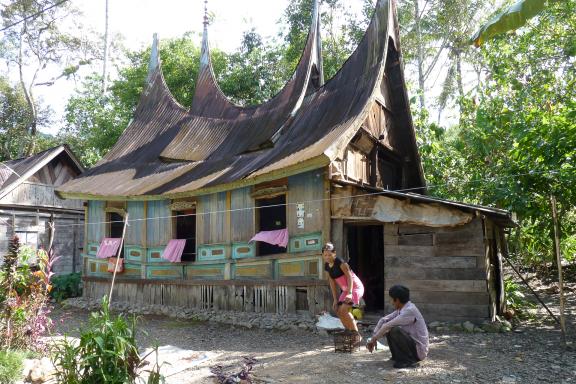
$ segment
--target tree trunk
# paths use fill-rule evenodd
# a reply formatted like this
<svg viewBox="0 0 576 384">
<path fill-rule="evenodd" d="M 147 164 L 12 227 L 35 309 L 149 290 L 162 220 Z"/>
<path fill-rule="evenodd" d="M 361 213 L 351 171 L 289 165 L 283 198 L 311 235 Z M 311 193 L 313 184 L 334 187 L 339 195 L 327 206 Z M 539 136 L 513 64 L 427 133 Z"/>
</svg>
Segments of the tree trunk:
<svg viewBox="0 0 576 384">
<path fill-rule="evenodd" d="M 420 0 L 413 0 L 414 6 L 414 18 L 416 35 L 417 51 L 417 58 L 419 90 L 419 98 L 421 110 L 425 108 L 425 98 L 424 94 L 425 88 L 424 61 L 423 47 L 421 27 L 421 19 L 419 3 Z"/>
<path fill-rule="evenodd" d="M 107 87 L 107 63 L 108 59 L 109 41 L 109 0 L 106 0 L 105 5 L 105 22 L 104 45 L 103 63 L 102 78 L 102 94 L 106 93 Z"/>
<path fill-rule="evenodd" d="M 24 70 L 23 55 L 23 37 L 26 31 L 26 25 L 25 21 L 20 35 L 19 46 L 18 64 L 19 72 L 19 77 L 20 85 L 24 93 L 24 95 L 30 111 L 30 119 L 27 130 L 28 132 L 30 141 L 26 147 L 25 153 L 22 152 L 25 146 L 23 145 L 20 146 L 19 155 L 23 155 L 29 156 L 35 151 L 35 140 L 37 132 L 37 111 L 32 89 L 33 84 L 30 84 L 27 88 L 23 71 Z"/>
</svg>

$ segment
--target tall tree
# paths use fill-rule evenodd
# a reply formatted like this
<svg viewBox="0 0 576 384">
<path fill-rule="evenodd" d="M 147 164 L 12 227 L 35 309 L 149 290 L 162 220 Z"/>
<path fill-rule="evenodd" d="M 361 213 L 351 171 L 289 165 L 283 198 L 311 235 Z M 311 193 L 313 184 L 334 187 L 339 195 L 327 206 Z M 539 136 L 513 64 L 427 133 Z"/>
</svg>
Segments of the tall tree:
<svg viewBox="0 0 576 384">
<path fill-rule="evenodd" d="M 62 77 L 68 77 L 77 71 L 80 66 L 89 62 L 93 52 L 88 44 L 82 38 L 68 34 L 62 31 L 60 27 L 62 20 L 74 14 L 74 9 L 66 2 L 56 4 L 49 0 L 9 0 L 0 13 L 2 24 L 5 28 L 0 56 L 7 61 L 10 69 L 17 71 L 20 87 L 26 101 L 28 111 L 27 134 L 29 141 L 27 145 L 23 147 L 25 154 L 32 154 L 35 149 L 39 120 L 39 109 L 38 101 L 35 96 L 35 87 L 42 85 L 50 85 Z M 56 76 L 50 76 L 53 66 L 62 68 Z"/>
</svg>

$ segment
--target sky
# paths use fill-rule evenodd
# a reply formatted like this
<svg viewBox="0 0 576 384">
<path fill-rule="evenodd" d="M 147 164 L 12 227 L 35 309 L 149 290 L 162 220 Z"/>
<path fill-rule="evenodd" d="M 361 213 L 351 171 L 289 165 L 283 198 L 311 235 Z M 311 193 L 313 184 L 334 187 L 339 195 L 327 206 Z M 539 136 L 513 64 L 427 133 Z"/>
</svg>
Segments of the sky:
<svg viewBox="0 0 576 384">
<path fill-rule="evenodd" d="M 202 32 L 205 0 L 109 0 L 109 29 L 111 35 L 122 34 L 124 46 L 132 51 L 144 48 L 151 44 L 153 34 L 158 32 L 159 40 L 180 37 L 186 32 Z M 263 37 L 274 37 L 280 32 L 277 23 L 288 3 L 288 0 L 208 0 L 208 11 L 215 16 L 209 28 L 210 45 L 225 51 L 233 51 L 240 46 L 242 32 L 254 26 Z M 77 85 L 73 80 L 61 80 L 49 87 L 36 87 L 37 95 L 47 103 L 53 111 L 53 122 L 47 127 L 39 127 L 42 132 L 56 134 L 61 126 L 66 102 L 73 93 Z M 80 23 L 100 34 L 104 34 L 105 20 L 105 0 L 71 0 L 72 5 L 82 12 Z M 9 73 L 10 77 L 15 80 L 15 73 Z M 200 44 L 200 35 L 198 35 L 198 44 Z"/>
<path fill-rule="evenodd" d="M 204 0 L 109 0 L 109 27 L 111 36 L 122 35 L 122 45 L 130 50 L 138 50 L 151 45 L 153 33 L 158 33 L 160 40 L 179 37 L 188 32 L 197 32 L 198 45 L 201 38 L 199 33 L 203 29 Z M 209 28 L 210 45 L 230 53 L 239 47 L 243 32 L 253 27 L 265 38 L 277 36 L 280 32 L 278 23 L 290 0 L 208 0 L 208 10 L 214 17 Z M 49 87 L 37 87 L 35 91 L 38 97 L 53 110 L 52 121 L 48 127 L 39 127 L 44 133 L 56 134 L 63 125 L 65 104 L 78 85 L 75 81 L 62 79 Z M 98 34 L 104 34 L 105 16 L 105 0 L 70 0 L 72 5 L 81 11 L 80 20 L 75 21 Z M 363 0 L 348 0 L 347 4 L 356 12 L 360 11 Z M 94 71 L 101 71 L 100 67 L 83 69 L 76 81 L 81 81 L 82 75 Z M 438 87 L 432 85 L 428 99 L 438 93 Z M 59 70 L 54 67 L 54 72 L 45 76 L 50 78 L 58 74 Z M 412 78 L 411 74 L 412 68 L 406 68 L 408 79 Z M 15 73 L 9 73 L 10 77 L 15 80 Z M 64 29 L 73 27 L 70 22 Z M 443 79 L 440 70 L 438 78 Z M 442 116 L 444 120 L 450 116 Z"/>
</svg>

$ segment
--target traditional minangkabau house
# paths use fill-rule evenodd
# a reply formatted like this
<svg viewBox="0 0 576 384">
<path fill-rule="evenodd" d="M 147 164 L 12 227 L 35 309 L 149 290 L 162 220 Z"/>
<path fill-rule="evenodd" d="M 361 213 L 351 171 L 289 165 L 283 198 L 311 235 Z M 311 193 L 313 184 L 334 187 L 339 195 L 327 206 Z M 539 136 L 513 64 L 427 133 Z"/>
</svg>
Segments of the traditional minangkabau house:
<svg viewBox="0 0 576 384">
<path fill-rule="evenodd" d="M 54 224 L 53 248 L 58 259 L 53 268 L 54 272 L 60 274 L 78 272 L 82 270 L 82 259 L 81 254 L 84 241 L 84 209 L 82 201 L 61 199 L 55 193 L 55 188 L 81 174 L 84 170 L 81 164 L 72 151 L 64 144 L 28 157 L 0 163 L 0 262 L 8 251 L 9 243 L 13 236 L 18 236 L 21 244 L 25 244 L 35 249 L 48 247 L 50 235 L 50 223 Z"/>
<path fill-rule="evenodd" d="M 428 198 L 405 86 L 395 1 L 378 0 L 371 23 L 358 47 L 334 77 L 324 84 L 318 7 L 315 3 L 311 28 L 300 60 L 291 79 L 275 97 L 259 106 L 243 107 L 231 103 L 219 89 L 212 70 L 206 26 L 202 44 L 201 65 L 191 108 L 177 104 L 163 80 L 156 38 L 153 45 L 146 87 L 130 124 L 112 150 L 96 166 L 59 188 L 62 197 L 88 200 L 84 268 L 85 296 L 99 299 L 110 287 L 111 274 L 107 270 L 107 260 L 95 257 L 104 237 L 121 237 L 123 216 L 130 215 L 123 251 L 125 270 L 118 278 L 115 298 L 133 303 L 158 304 L 241 311 L 286 312 L 309 311 L 314 314 L 331 307 L 332 302 L 321 259 L 321 246 L 329 239 L 366 284 L 366 310 L 381 311 L 388 304 L 387 289 L 398 282 L 410 287 L 413 300 L 429 320 L 478 320 L 492 317 L 504 307 L 500 255 L 506 251 L 503 229 L 513 223 L 507 211 Z M 250 241 L 256 234 L 274 230 L 273 237 L 288 236 L 286 244 L 275 245 Z M 164 251 L 172 238 L 186 241 L 182 252 Z"/>
</svg>

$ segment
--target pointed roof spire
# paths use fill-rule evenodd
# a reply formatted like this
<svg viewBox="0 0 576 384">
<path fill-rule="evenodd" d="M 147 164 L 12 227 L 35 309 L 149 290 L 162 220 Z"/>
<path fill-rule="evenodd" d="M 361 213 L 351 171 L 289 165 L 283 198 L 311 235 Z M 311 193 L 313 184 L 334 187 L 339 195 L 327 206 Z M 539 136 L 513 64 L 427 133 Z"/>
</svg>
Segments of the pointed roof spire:
<svg viewBox="0 0 576 384">
<path fill-rule="evenodd" d="M 205 0 L 204 3 L 205 3 L 204 8 L 204 19 L 203 23 L 204 25 L 204 29 L 207 29 L 207 27 L 209 23 L 208 10 L 207 6 L 208 2 L 208 0 Z"/>
<path fill-rule="evenodd" d="M 316 23 L 316 49 L 315 62 L 318 72 L 318 76 L 319 76 L 318 80 L 319 86 L 323 86 L 325 81 L 324 76 L 323 65 L 322 50 L 321 27 L 321 19 L 319 9 L 319 0 L 314 0 L 314 19 Z"/>
<path fill-rule="evenodd" d="M 157 33 L 153 33 L 153 41 L 151 49 L 151 53 L 148 68 L 147 83 L 150 83 L 153 75 L 160 65 L 159 52 L 159 46 L 158 37 Z"/>
<path fill-rule="evenodd" d="M 201 54 L 200 71 L 211 65 L 210 64 L 210 53 L 208 37 L 208 27 L 209 21 L 207 3 L 208 5 L 208 0 L 205 0 L 204 3 L 203 31 L 202 40 Z"/>
</svg>

